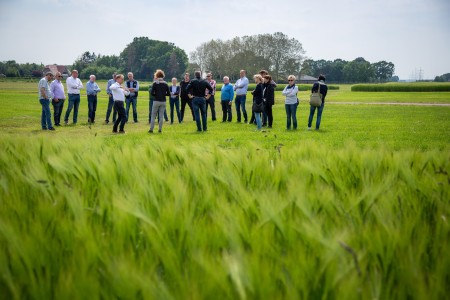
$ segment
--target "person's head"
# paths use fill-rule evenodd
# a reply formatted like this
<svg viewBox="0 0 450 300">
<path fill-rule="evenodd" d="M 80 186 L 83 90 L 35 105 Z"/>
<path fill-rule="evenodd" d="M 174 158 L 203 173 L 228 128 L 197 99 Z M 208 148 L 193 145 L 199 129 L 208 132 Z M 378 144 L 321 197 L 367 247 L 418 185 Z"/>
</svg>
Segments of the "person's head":
<svg viewBox="0 0 450 300">
<path fill-rule="evenodd" d="M 60 72 L 56 72 L 55 76 L 56 80 L 60 81 L 62 77 L 62 74 Z"/>
<path fill-rule="evenodd" d="M 122 84 L 124 80 L 124 76 L 121 74 L 117 74 L 115 78 L 115 81 L 120 84 Z"/>
<path fill-rule="evenodd" d="M 208 81 L 211 81 L 212 79 L 212 73 L 210 72 L 208 73 L 207 73 L 206 77 Z"/>
<path fill-rule="evenodd" d="M 91 82 L 94 82 L 96 80 L 96 76 L 94 75 L 90 75 L 90 77 L 89 77 Z"/>
<path fill-rule="evenodd" d="M 291 84 L 291 86 L 295 84 L 296 77 L 293 75 L 289 75 L 288 78 L 288 82 L 290 86 Z"/>
<path fill-rule="evenodd" d="M 260 72 L 259 70 L 259 74 L 262 76 L 267 75 L 269 74 L 267 70 L 262 70 Z"/>
<path fill-rule="evenodd" d="M 184 79 L 186 82 L 190 80 L 190 74 L 186 72 L 184 75 Z"/>
<path fill-rule="evenodd" d="M 163 79 L 165 76 L 164 72 L 160 69 L 159 69 L 155 71 L 154 77 L 156 77 L 158 79 Z"/>
<path fill-rule="evenodd" d="M 117 74 L 115 71 L 112 75 L 112 78 L 115 79 L 117 75 Z"/>
<path fill-rule="evenodd" d="M 77 78 L 78 76 L 78 71 L 76 70 L 72 70 L 71 75 L 73 78 Z"/>
<path fill-rule="evenodd" d="M 262 76 L 259 74 L 255 74 L 257 75 L 253 75 L 255 76 L 253 77 L 256 84 L 261 83 L 262 81 Z"/>
<path fill-rule="evenodd" d="M 131 72 L 129 72 L 128 71 L 127 76 L 129 80 L 133 80 L 134 76 L 135 75 Z"/>
<path fill-rule="evenodd" d="M 199 71 L 195 71 L 195 73 L 194 74 L 197 79 L 200 79 L 201 77 L 201 72 Z"/>
<path fill-rule="evenodd" d="M 240 70 L 240 76 L 241 78 L 245 77 L 246 73 L 246 71 L 244 70 Z"/>
<path fill-rule="evenodd" d="M 272 81 L 272 77 L 269 75 L 264 75 L 263 77 L 264 83 L 270 83 Z"/>
<path fill-rule="evenodd" d="M 45 79 L 46 77 L 47 81 L 51 80 L 51 79 L 53 76 L 54 75 L 50 72 L 48 72 L 45 74 Z"/>
<path fill-rule="evenodd" d="M 321 81 L 325 81 L 326 79 L 324 75 L 319 75 L 318 80 Z"/>
<path fill-rule="evenodd" d="M 171 81 L 173 83 L 171 84 L 175 86 L 176 84 L 177 86 L 177 78 L 173 77 Z"/>
<path fill-rule="evenodd" d="M 224 84 L 228 84 L 230 81 L 228 76 L 224 76 L 223 79 Z"/>
</svg>

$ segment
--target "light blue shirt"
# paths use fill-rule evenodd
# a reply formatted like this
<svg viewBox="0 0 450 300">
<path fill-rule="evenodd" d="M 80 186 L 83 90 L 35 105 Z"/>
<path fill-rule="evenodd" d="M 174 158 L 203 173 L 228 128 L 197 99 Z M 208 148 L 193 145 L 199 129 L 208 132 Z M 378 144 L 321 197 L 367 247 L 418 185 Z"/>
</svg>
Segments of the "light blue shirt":
<svg viewBox="0 0 450 300">
<path fill-rule="evenodd" d="M 225 84 L 223 84 L 221 91 L 221 101 L 232 101 L 234 96 L 234 93 L 232 85 L 229 83 Z"/>
<path fill-rule="evenodd" d="M 89 80 L 86 85 L 86 91 L 87 95 L 97 95 L 98 92 L 100 92 L 100 89 L 96 82 L 92 82 Z"/>
<path fill-rule="evenodd" d="M 236 95 L 246 95 L 248 88 L 249 82 L 248 78 L 244 76 L 236 81 L 236 83 L 234 86 L 234 90 L 236 91 Z"/>
<path fill-rule="evenodd" d="M 109 80 L 108 80 L 107 84 L 106 93 L 108 94 L 112 94 L 112 92 L 110 88 L 111 85 L 115 83 L 115 79 L 111 79 Z"/>
<path fill-rule="evenodd" d="M 51 97 L 51 93 L 48 82 L 46 78 L 47 77 L 43 77 L 39 82 L 38 86 L 39 94 L 39 99 L 44 99 L 44 96 L 41 91 L 41 88 L 44 88 L 47 99 L 50 99 Z"/>
</svg>

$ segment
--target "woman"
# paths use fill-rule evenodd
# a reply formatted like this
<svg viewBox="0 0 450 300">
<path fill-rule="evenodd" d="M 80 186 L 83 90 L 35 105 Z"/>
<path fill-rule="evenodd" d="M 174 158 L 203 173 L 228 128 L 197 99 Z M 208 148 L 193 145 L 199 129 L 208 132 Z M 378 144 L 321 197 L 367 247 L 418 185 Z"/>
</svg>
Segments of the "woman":
<svg viewBox="0 0 450 300">
<path fill-rule="evenodd" d="M 261 114 L 264 110 L 263 105 L 263 89 L 262 80 L 263 80 L 261 75 L 257 74 L 258 75 L 254 75 L 254 80 L 256 84 L 256 87 L 254 91 L 252 91 L 253 99 L 252 113 L 254 114 L 256 121 L 257 126 L 257 130 L 260 130 L 262 126 Z"/>
<path fill-rule="evenodd" d="M 296 77 L 293 75 L 289 75 L 288 78 L 288 83 L 289 83 L 284 89 L 282 93 L 282 95 L 286 96 L 285 105 L 286 112 L 287 118 L 287 130 L 290 130 L 291 126 L 291 120 L 292 118 L 293 128 L 295 131 L 297 128 L 296 109 L 297 111 L 298 101 L 297 96 L 298 90 L 297 86 L 295 84 Z"/>
<path fill-rule="evenodd" d="M 272 128 L 273 120 L 272 106 L 274 105 L 274 87 L 272 83 L 272 78 L 270 75 L 267 75 L 263 76 L 264 83 L 263 84 L 263 89 L 264 109 L 264 113 L 266 114 L 268 121 L 268 128 Z"/>
<path fill-rule="evenodd" d="M 156 80 L 153 84 L 151 94 L 155 97 L 152 108 L 151 121 L 149 133 L 153 133 L 153 131 L 155 120 L 157 113 L 159 116 L 159 128 L 158 132 L 161 133 L 162 131 L 163 119 L 162 117 L 165 111 L 166 107 L 166 96 L 170 96 L 170 92 L 168 84 L 164 80 L 165 73 L 159 69 L 155 72 L 154 76 Z"/>
<path fill-rule="evenodd" d="M 316 123 L 316 130 L 319 130 L 321 119 L 325 101 L 325 98 L 327 94 L 327 90 L 328 90 L 327 86 L 325 83 L 326 78 L 322 75 L 320 75 L 318 79 L 318 82 L 314 83 L 314 84 L 311 90 L 311 93 L 317 92 L 320 88 L 320 92 L 322 95 L 322 104 L 318 107 L 312 106 L 311 104 L 310 109 L 310 113 L 308 123 L 308 130 L 312 130 L 311 129 L 312 122 L 316 108 L 319 110 L 318 111 Z"/>
<path fill-rule="evenodd" d="M 172 78 L 172 85 L 170 88 L 170 116 L 171 124 L 173 124 L 174 114 L 174 107 L 175 105 L 177 116 L 177 120 L 178 118 L 179 123 L 181 123 L 180 108 L 179 110 L 180 103 L 179 99 L 180 91 L 180 86 L 177 86 L 177 80 L 174 76 L 174 78 Z"/>
</svg>

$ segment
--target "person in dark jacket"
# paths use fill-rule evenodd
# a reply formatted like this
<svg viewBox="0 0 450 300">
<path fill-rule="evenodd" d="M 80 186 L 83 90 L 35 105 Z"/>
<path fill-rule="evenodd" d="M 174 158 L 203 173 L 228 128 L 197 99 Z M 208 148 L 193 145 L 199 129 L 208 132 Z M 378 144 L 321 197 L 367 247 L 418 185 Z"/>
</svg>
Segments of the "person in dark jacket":
<svg viewBox="0 0 450 300">
<path fill-rule="evenodd" d="M 154 124 L 155 122 L 156 116 L 158 113 L 160 117 L 159 120 L 159 128 L 158 132 L 161 133 L 162 131 L 163 119 L 162 117 L 165 111 L 166 107 L 166 96 L 170 96 L 170 92 L 168 84 L 164 80 L 164 76 L 165 76 L 163 71 L 158 69 L 154 75 L 157 80 L 153 83 L 152 88 L 151 94 L 155 97 L 153 102 L 151 120 L 149 133 L 153 133 Z"/>
<path fill-rule="evenodd" d="M 321 74 L 318 78 L 318 82 L 314 83 L 310 93 L 314 93 L 317 92 L 319 88 L 322 95 L 322 102 L 321 106 L 317 107 L 311 105 L 310 108 L 310 113 L 308 121 L 308 130 L 311 130 L 312 123 L 316 108 L 318 110 L 316 122 L 316 130 L 319 130 L 320 125 L 321 121 L 321 118 L 324 107 L 325 102 L 325 98 L 327 94 L 328 88 L 326 84 L 325 83 L 326 78 L 322 75 Z"/>
<path fill-rule="evenodd" d="M 264 108 L 264 112 L 267 117 L 268 124 L 268 128 L 272 128 L 273 120 L 272 106 L 274 105 L 274 87 L 272 83 L 272 78 L 270 75 L 266 75 L 262 77 L 264 82 L 263 85 L 263 92 Z"/>
<path fill-rule="evenodd" d="M 174 120 L 174 107 L 176 110 L 177 118 L 179 122 L 180 123 L 181 123 L 181 119 L 179 107 L 180 105 L 179 97 L 180 93 L 180 86 L 177 85 L 177 80 L 174 76 L 174 78 L 172 78 L 172 84 L 170 87 L 170 116 L 171 124 L 173 124 Z"/>
<path fill-rule="evenodd" d="M 186 104 L 188 105 L 191 111 L 193 120 L 195 121 L 195 118 L 193 109 L 192 104 L 192 100 L 189 98 L 187 89 L 186 89 L 191 80 L 190 81 L 190 77 L 189 73 L 185 73 L 184 78 L 184 80 L 180 82 L 180 88 L 181 108 L 180 112 L 181 116 L 181 122 L 183 122 L 184 118 Z"/>
<path fill-rule="evenodd" d="M 202 131 L 202 124 L 203 126 L 203 131 L 207 131 L 206 101 L 208 100 L 213 90 L 209 82 L 201 78 L 201 74 L 200 71 L 195 71 L 195 78 L 188 84 L 186 88 L 188 92 L 188 96 L 192 101 L 195 119 L 197 127 L 197 131 L 200 132 Z M 209 93 L 205 96 L 205 90 L 208 89 Z M 201 115 L 201 122 L 200 119 L 200 113 Z"/>
<path fill-rule="evenodd" d="M 263 86 L 262 82 L 263 80 L 261 75 L 258 74 L 253 76 L 256 84 L 256 87 L 254 91 L 252 91 L 253 98 L 252 113 L 254 114 L 257 126 L 257 130 L 260 130 L 262 127 L 261 113 L 263 112 L 263 108 L 261 111 L 257 110 L 254 109 L 259 106 L 263 103 Z"/>
</svg>

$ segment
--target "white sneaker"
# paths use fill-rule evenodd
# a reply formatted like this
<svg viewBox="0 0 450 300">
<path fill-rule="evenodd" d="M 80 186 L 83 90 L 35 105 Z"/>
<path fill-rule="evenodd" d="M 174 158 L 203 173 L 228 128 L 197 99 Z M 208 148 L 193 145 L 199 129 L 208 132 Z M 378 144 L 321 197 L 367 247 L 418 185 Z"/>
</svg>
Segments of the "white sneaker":
<svg viewBox="0 0 450 300">
<path fill-rule="evenodd" d="M 307 130 L 311 130 L 311 127 L 308 127 Z"/>
</svg>

